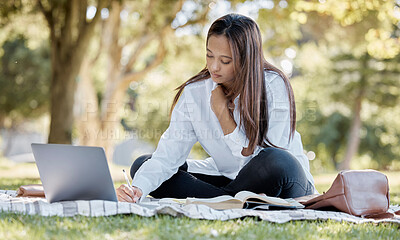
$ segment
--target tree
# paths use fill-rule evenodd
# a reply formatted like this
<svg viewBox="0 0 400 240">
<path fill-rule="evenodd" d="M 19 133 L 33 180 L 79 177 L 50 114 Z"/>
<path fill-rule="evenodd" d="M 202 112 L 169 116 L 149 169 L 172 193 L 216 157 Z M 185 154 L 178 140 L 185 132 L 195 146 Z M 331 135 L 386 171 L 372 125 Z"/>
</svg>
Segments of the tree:
<svg viewBox="0 0 400 240">
<path fill-rule="evenodd" d="M 100 12 L 107 4 L 107 0 L 98 0 L 96 13 L 91 20 L 87 19 L 88 1 L 70 0 L 37 0 L 37 4 L 44 16 L 48 24 L 50 31 L 51 55 L 51 82 L 50 93 L 51 106 L 50 108 L 51 118 L 50 131 L 48 141 L 52 143 L 71 143 L 71 138 L 73 122 L 73 112 L 74 96 L 76 89 L 76 79 L 80 69 L 82 62 L 90 41 L 93 35 L 96 24 L 100 21 Z"/>
<path fill-rule="evenodd" d="M 302 28 L 309 40 L 317 43 L 319 51 L 323 52 L 328 57 L 330 62 L 325 69 L 325 74 L 311 76 L 314 82 L 320 82 L 320 87 L 325 88 L 324 92 L 334 104 L 330 104 L 332 109 L 336 109 L 348 115 L 351 120 L 345 153 L 339 169 L 349 169 L 351 160 L 359 150 L 361 138 L 360 132 L 366 119 L 362 119 L 362 115 L 371 117 L 375 113 L 364 108 L 365 105 L 373 106 L 377 109 L 392 108 L 399 103 L 400 92 L 392 90 L 399 87 L 398 77 L 399 67 L 397 63 L 400 50 L 399 25 L 399 20 L 392 12 L 396 10 L 394 1 L 353 1 L 341 0 L 339 1 L 328 1 L 324 3 L 315 3 L 304 1 L 299 1 L 296 9 L 307 13 L 308 21 Z M 310 70 L 315 72 L 317 66 Z M 317 79 L 323 79 L 324 83 Z"/>
<path fill-rule="evenodd" d="M 49 90 L 48 86 L 50 81 L 50 55 L 48 45 L 43 45 L 36 49 L 31 49 L 27 47 L 27 42 L 24 36 L 19 35 L 15 38 L 9 39 L 2 45 L 3 55 L 0 59 L 0 129 L 6 129 L 7 139 L 3 154 L 6 155 L 11 148 L 13 132 L 21 126 L 27 119 L 31 120 L 39 117 L 48 111 L 48 96 Z"/>
<path fill-rule="evenodd" d="M 351 97 L 352 101 L 352 108 L 353 116 L 351 122 L 347 144 L 346 152 L 342 164 L 338 167 L 341 169 L 349 169 L 351 159 L 358 151 L 361 139 L 360 131 L 362 130 L 363 124 L 361 117 L 363 105 L 367 104 L 374 105 L 380 108 L 394 108 L 399 103 L 400 97 L 400 93 L 393 91 L 386 91 L 392 88 L 399 88 L 398 76 L 400 69 L 396 69 L 388 70 L 386 65 L 383 70 L 377 69 L 378 64 L 383 62 L 373 58 L 368 52 L 358 58 L 353 55 L 342 55 L 339 59 L 334 57 L 336 64 L 337 78 L 336 82 L 343 86 L 342 92 L 334 91 L 332 96 L 338 102 L 344 102 L 343 96 Z M 346 67 L 338 68 L 339 64 Z M 348 81 L 349 76 L 352 76 L 352 80 Z"/>
<path fill-rule="evenodd" d="M 376 168 L 389 170 L 393 162 L 397 159 L 399 159 L 399 149 L 397 141 L 387 141 L 386 139 L 393 136 L 396 139 L 400 139 L 400 134 L 398 133 L 394 134 L 390 132 L 390 127 L 383 125 L 379 124 L 375 121 L 366 121 L 363 125 L 363 133 L 362 139 L 359 150 L 360 154 L 365 154 L 369 156 L 370 160 Z"/>
<path fill-rule="evenodd" d="M 10 21 L 10 17 L 11 17 L 16 14 L 23 12 L 24 6 L 23 2 L 21 1 L 1 1 L 0 4 L 0 27 L 3 27 L 7 25 Z"/>
<path fill-rule="evenodd" d="M 46 45 L 34 50 L 29 49 L 26 45 L 26 39 L 22 36 L 18 36 L 17 38 L 8 40 L 3 44 L 2 49 L 4 53 L 0 60 L 0 91 L 0 128 L 4 125 L 3 120 L 8 118 L 11 126 L 15 126 L 25 118 L 34 118 L 40 116 L 47 111 L 48 105 L 48 85 L 50 81 L 50 77 L 49 72 L 50 66 L 48 46 Z"/>
<path fill-rule="evenodd" d="M 160 1 L 153 0 L 146 2 L 137 2 L 133 3 L 122 1 L 112 1 L 108 17 L 103 23 L 99 49 L 95 56 L 88 56 L 84 61 L 84 66 L 81 72 L 81 90 L 85 89 L 82 95 L 81 110 L 78 125 L 80 140 L 80 144 L 87 145 L 98 145 L 104 147 L 110 160 L 115 140 L 120 133 L 121 112 L 127 110 L 126 103 L 126 92 L 130 84 L 141 81 L 151 71 L 162 64 L 168 52 L 168 39 L 172 37 L 176 28 L 204 21 L 207 15 L 208 7 L 205 2 L 191 2 L 198 5 L 191 18 L 180 26 L 172 27 L 178 13 L 184 11 L 182 7 L 186 1 Z M 100 99 L 96 91 L 95 85 L 90 71 L 102 52 L 105 56 L 106 74 L 104 92 L 100 93 Z M 124 11 L 130 13 L 131 18 L 121 20 L 121 15 Z"/>
</svg>

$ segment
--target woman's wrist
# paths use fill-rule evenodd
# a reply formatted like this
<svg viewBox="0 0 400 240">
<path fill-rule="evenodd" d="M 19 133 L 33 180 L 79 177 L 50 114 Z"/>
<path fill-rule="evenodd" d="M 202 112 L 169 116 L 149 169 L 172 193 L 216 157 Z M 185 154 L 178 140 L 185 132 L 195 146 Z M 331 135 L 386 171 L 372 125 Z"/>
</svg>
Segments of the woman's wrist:
<svg viewBox="0 0 400 240">
<path fill-rule="evenodd" d="M 141 189 L 141 188 L 135 186 L 131 186 L 138 192 L 138 195 L 142 196 L 143 192 Z"/>
</svg>

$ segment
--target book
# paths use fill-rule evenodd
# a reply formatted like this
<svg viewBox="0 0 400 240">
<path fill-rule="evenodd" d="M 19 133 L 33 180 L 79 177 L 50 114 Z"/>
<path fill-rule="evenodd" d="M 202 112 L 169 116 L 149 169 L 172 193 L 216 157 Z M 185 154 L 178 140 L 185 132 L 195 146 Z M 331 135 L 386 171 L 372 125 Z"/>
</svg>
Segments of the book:
<svg viewBox="0 0 400 240">
<path fill-rule="evenodd" d="M 261 209 L 299 209 L 305 207 L 292 198 L 284 199 L 276 197 L 272 197 L 264 195 L 256 194 L 252 192 L 248 191 L 242 191 L 237 193 L 234 197 L 227 195 L 220 196 L 212 198 L 187 198 L 184 204 L 200 204 L 205 205 L 218 210 L 233 209 Z"/>
</svg>

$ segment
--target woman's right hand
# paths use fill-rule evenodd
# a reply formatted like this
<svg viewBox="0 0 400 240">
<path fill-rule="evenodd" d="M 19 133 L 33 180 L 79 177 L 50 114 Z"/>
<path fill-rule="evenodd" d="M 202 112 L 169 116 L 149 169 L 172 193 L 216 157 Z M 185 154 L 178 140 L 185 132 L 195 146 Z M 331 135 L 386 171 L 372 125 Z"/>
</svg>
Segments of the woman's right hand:
<svg viewBox="0 0 400 240">
<path fill-rule="evenodd" d="M 125 202 L 130 202 L 134 203 L 138 201 L 138 200 L 143 194 L 140 188 L 134 186 L 130 187 L 126 184 L 124 184 L 117 188 L 116 191 L 118 201 Z"/>
</svg>

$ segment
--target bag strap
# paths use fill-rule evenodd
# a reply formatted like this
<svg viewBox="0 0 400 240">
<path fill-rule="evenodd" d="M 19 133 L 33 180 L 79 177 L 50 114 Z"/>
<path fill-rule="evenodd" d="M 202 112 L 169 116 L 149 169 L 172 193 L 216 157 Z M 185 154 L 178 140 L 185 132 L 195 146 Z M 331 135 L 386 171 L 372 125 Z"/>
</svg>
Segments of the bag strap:
<svg viewBox="0 0 400 240">
<path fill-rule="evenodd" d="M 400 216 L 400 210 L 397 211 L 393 213 L 388 212 L 376 214 L 366 215 L 360 217 L 367 218 L 371 218 L 376 220 L 388 218 L 391 219 L 391 218 L 395 218 L 395 216 Z"/>
<path fill-rule="evenodd" d="M 385 219 L 390 218 L 388 219 L 394 218 L 395 214 L 389 212 L 385 212 L 385 213 L 374 214 L 368 215 L 363 215 L 360 217 L 365 218 L 369 218 L 377 220 L 381 219 Z"/>
</svg>

